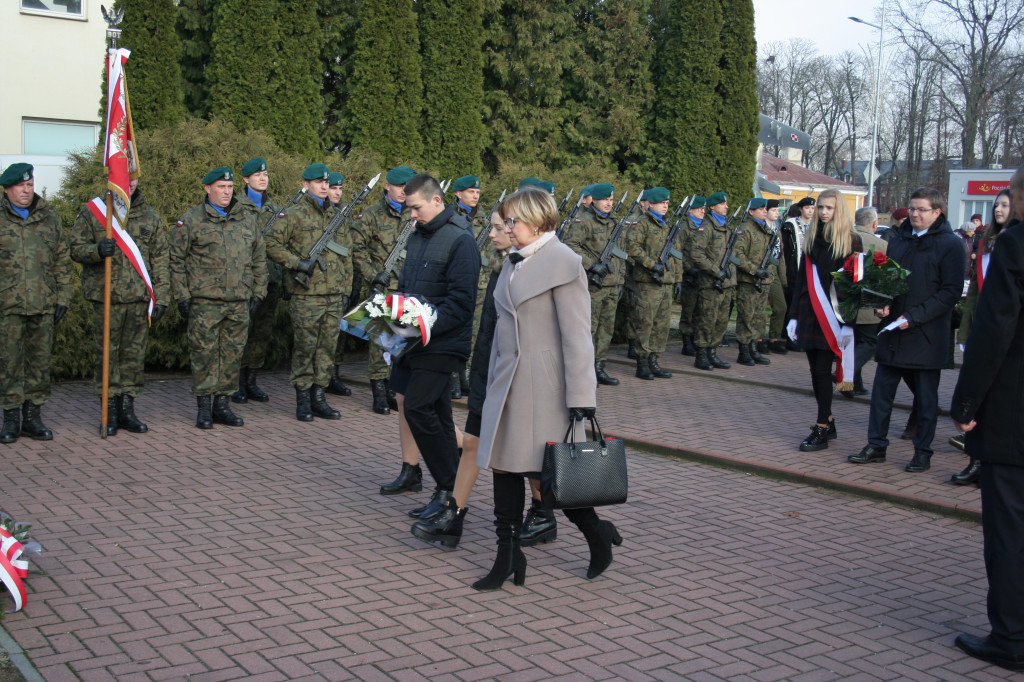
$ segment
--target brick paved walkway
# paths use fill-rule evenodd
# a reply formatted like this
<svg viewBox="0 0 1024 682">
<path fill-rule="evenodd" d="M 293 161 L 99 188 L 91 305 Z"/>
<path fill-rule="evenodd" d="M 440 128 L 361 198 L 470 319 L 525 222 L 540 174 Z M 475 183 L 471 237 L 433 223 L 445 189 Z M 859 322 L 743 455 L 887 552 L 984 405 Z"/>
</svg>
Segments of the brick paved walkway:
<svg viewBox="0 0 1024 682">
<path fill-rule="evenodd" d="M 493 558 L 489 480 L 483 480 L 472 502 L 462 545 L 447 552 L 412 539 L 404 512 L 427 497 L 423 494 L 384 498 L 376 490 L 397 472 L 396 418 L 372 415 L 366 385 L 330 402 L 344 413 L 341 422 L 297 423 L 285 372 L 262 381 L 274 400 L 237 408 L 248 424 L 240 429 L 196 430 L 187 378 L 153 379 L 136 407 L 152 431 L 100 440 L 94 433 L 99 410 L 86 383 L 60 384 L 45 414 L 56 435 L 52 444 L 24 441 L 3 448 L 0 507 L 31 523 L 45 551 L 29 581 L 29 606 L 1 623 L 46 680 L 626 679 L 647 680 L 1010 679 L 1010 674 L 969 659 L 950 645 L 957 631 L 983 633 L 985 583 L 978 523 L 796 482 L 631 449 L 631 501 L 601 513 L 617 524 L 625 539 L 611 568 L 595 582 L 584 579 L 588 549 L 578 532 L 563 522 L 558 542 L 528 550 L 527 586 L 477 594 L 468 585 L 487 571 Z M 755 469 L 775 467 L 779 475 L 813 483 L 824 477 L 926 503 L 934 509 L 976 509 L 978 492 L 943 483 L 966 459 L 941 442 L 933 470 L 917 477 L 901 472 L 909 446 L 897 440 L 886 464 L 860 468 L 842 462 L 864 444 L 867 404 L 836 399 L 840 440 L 821 454 L 795 451 L 814 414 L 803 356 L 773 357 L 772 367 L 697 374 L 678 355 L 666 354 L 664 364 L 683 373 L 672 381 L 640 382 L 626 364 L 609 363 L 624 384 L 599 393 L 605 428 L 631 439 Z"/>
</svg>

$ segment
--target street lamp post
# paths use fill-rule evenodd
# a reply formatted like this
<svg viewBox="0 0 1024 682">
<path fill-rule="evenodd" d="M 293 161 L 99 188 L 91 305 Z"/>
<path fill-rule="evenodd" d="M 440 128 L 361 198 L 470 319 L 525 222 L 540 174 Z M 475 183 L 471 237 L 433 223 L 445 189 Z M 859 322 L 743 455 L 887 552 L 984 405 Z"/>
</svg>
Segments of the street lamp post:
<svg viewBox="0 0 1024 682">
<path fill-rule="evenodd" d="M 882 0 L 881 24 L 875 24 L 856 17 L 847 17 L 852 21 L 872 27 L 879 31 L 879 40 L 875 82 L 873 124 L 872 142 L 868 172 L 868 181 L 869 189 L 867 201 L 868 207 L 874 204 L 874 189 L 879 116 L 880 96 L 880 84 L 882 72 L 882 62 L 884 38 L 885 8 L 886 0 Z"/>
</svg>

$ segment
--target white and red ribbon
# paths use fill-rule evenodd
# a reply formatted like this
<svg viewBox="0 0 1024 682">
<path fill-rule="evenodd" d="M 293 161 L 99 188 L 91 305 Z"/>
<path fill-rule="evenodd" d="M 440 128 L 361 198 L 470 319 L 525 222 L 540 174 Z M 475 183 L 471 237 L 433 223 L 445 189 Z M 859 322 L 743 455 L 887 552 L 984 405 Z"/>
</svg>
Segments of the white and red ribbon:
<svg viewBox="0 0 1024 682">
<path fill-rule="evenodd" d="M 852 282 L 857 283 L 863 280 L 865 275 L 865 254 L 861 253 L 855 253 L 851 256 L 853 259 L 853 269 Z"/>
<path fill-rule="evenodd" d="M 27 595 L 24 580 L 28 574 L 28 561 L 20 558 L 23 551 L 23 546 L 11 533 L 4 528 L 0 528 L 0 580 L 10 593 L 14 601 L 14 607 L 12 613 L 22 609 L 27 600 Z"/>
<path fill-rule="evenodd" d="M 852 340 L 852 328 L 842 324 L 833 306 L 834 295 L 827 294 L 821 283 L 816 265 L 805 255 L 806 262 L 805 268 L 810 299 L 816 318 L 830 348 L 836 356 L 836 382 L 840 390 L 852 389 L 853 370 L 855 366 L 854 344 Z M 839 345 L 842 338 L 844 345 Z M 849 388 L 843 385 L 848 384 Z"/>
<path fill-rule="evenodd" d="M 405 314 L 407 304 L 415 310 L 415 318 L 420 330 L 422 340 L 424 347 L 429 343 L 431 336 L 431 322 L 429 318 L 429 308 L 416 298 L 399 293 L 387 295 L 386 304 L 390 309 L 390 316 L 392 320 L 397 321 Z"/>
<path fill-rule="evenodd" d="M 977 268 L 977 281 L 979 294 L 981 291 L 990 261 L 991 256 L 991 252 L 986 252 L 981 257 L 981 261 Z"/>
<path fill-rule="evenodd" d="M 148 315 L 152 314 L 156 302 L 151 279 L 142 254 L 130 234 L 115 221 L 112 224 L 112 234 L 119 247 L 144 282 L 150 295 L 150 301 L 148 307 Z M 97 196 L 90 201 L 88 208 L 101 225 L 106 225 L 106 202 Z"/>
</svg>

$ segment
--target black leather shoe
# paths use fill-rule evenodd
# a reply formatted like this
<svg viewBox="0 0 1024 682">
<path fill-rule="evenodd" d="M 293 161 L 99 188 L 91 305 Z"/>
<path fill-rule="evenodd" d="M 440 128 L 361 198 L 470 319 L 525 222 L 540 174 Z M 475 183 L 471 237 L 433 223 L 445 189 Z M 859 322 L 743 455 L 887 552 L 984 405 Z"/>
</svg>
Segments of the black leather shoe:
<svg viewBox="0 0 1024 682">
<path fill-rule="evenodd" d="M 116 417 L 118 426 L 132 433 L 144 433 L 148 432 L 148 426 L 138 419 L 134 411 L 134 396 L 126 395 L 118 396 Z"/>
<path fill-rule="evenodd" d="M 698 347 L 696 353 L 694 364 L 697 369 L 712 371 L 714 368 L 709 359 L 708 349 L 704 348 Z"/>
<path fill-rule="evenodd" d="M 420 520 L 414 523 L 411 529 L 413 536 L 431 543 L 437 543 L 449 548 L 457 548 L 463 532 L 463 522 L 469 507 L 459 508 L 453 498 L 448 498 L 440 514 L 429 520 Z"/>
<path fill-rule="evenodd" d="M 403 462 L 401 472 L 393 482 L 380 486 L 380 494 L 387 496 L 402 494 L 408 492 L 418 492 L 422 490 L 422 468 L 418 465 L 413 465 Z"/>
<path fill-rule="evenodd" d="M 437 489 L 428 504 L 419 513 L 417 518 L 424 521 L 428 521 L 436 517 L 442 513 L 448 500 L 452 499 L 452 490 L 443 490 Z"/>
<path fill-rule="evenodd" d="M 21 411 L 17 408 L 3 410 L 3 426 L 0 432 L 0 443 L 7 444 L 13 443 L 17 441 L 20 435 L 21 427 Z"/>
<path fill-rule="evenodd" d="M 429 507 L 433 505 L 441 490 L 435 489 L 431 497 L 428 502 L 422 506 L 413 509 L 408 512 L 408 516 L 412 518 L 420 518 L 420 515 Z"/>
<path fill-rule="evenodd" d="M 971 656 L 978 659 L 1012 671 L 1024 671 L 1024 654 L 1015 655 L 1006 651 L 992 642 L 990 637 L 983 638 L 961 633 L 955 640 L 955 646 Z"/>
<path fill-rule="evenodd" d="M 216 395 L 213 400 L 213 410 L 212 414 L 214 423 L 218 423 L 229 426 L 239 427 L 244 425 L 244 420 L 233 413 L 230 408 L 229 396 L 225 395 Z"/>
<path fill-rule="evenodd" d="M 310 392 L 310 404 L 311 410 L 316 417 L 333 420 L 338 420 L 342 417 L 340 412 L 332 408 L 326 403 L 325 394 L 325 388 L 318 385 L 313 385 Z"/>
<path fill-rule="evenodd" d="M 967 467 L 961 472 L 952 475 L 951 482 L 957 485 L 968 485 L 976 482 L 980 479 L 981 461 L 972 457 Z"/>
<path fill-rule="evenodd" d="M 643 358 L 637 360 L 635 375 L 636 378 L 647 380 L 654 380 L 654 377 L 647 359 Z"/>
<path fill-rule="evenodd" d="M 658 357 L 655 353 L 648 356 L 648 364 L 651 374 L 656 378 L 673 378 L 671 373 L 661 368 L 658 362 Z"/>
<path fill-rule="evenodd" d="M 917 452 L 905 468 L 905 471 L 912 473 L 920 473 L 930 469 L 930 461 L 931 455 Z"/>
<path fill-rule="evenodd" d="M 949 438 L 948 440 L 948 444 L 963 452 L 965 451 L 965 434 L 961 433 Z"/>
<path fill-rule="evenodd" d="M 878 463 L 885 462 L 886 458 L 886 453 L 887 447 L 877 448 L 867 445 L 862 450 L 859 454 L 848 456 L 848 462 L 857 464 L 868 463 Z"/>
<path fill-rule="evenodd" d="M 620 381 L 616 378 L 614 378 L 607 374 L 604 362 L 597 362 L 595 365 L 596 378 L 599 385 L 605 385 L 614 386 L 619 385 Z"/>
<path fill-rule="evenodd" d="M 807 452 L 823 450 L 828 448 L 828 428 L 814 424 L 811 428 L 811 433 L 800 444 L 798 448 L 801 451 Z"/>
<path fill-rule="evenodd" d="M 551 542 L 557 539 L 557 521 L 553 509 L 547 509 L 534 501 L 526 516 L 525 520 L 520 532 L 520 544 L 524 547 L 534 546 L 538 544 Z"/>
</svg>

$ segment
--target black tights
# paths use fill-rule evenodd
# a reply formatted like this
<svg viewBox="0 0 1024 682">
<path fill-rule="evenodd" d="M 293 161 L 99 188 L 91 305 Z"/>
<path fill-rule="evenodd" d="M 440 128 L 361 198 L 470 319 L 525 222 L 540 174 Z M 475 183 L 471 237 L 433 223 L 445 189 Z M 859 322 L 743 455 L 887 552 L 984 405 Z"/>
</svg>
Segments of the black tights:
<svg viewBox="0 0 1024 682">
<path fill-rule="evenodd" d="M 516 473 L 509 473 L 494 471 L 492 475 L 494 490 L 494 510 L 496 522 L 499 526 L 511 524 L 514 529 L 518 530 L 522 525 L 525 502 L 524 474 Z M 597 527 L 599 520 L 594 508 L 565 509 L 563 511 L 566 517 L 584 532 Z"/>
<path fill-rule="evenodd" d="M 832 415 L 833 382 L 832 373 L 832 366 L 835 356 L 831 350 L 807 349 L 806 354 L 809 363 L 814 396 L 817 403 L 817 423 L 827 425 Z"/>
</svg>

